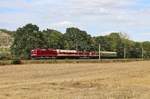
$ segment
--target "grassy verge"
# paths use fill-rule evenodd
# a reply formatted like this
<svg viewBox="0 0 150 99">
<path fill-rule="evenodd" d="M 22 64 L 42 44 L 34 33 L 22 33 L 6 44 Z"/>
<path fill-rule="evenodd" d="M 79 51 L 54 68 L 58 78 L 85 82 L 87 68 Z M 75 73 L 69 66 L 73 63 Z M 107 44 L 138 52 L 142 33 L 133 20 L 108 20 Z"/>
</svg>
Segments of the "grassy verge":
<svg viewBox="0 0 150 99">
<path fill-rule="evenodd" d="M 51 60 L 23 60 L 22 63 L 26 64 L 39 63 L 39 64 L 42 63 L 53 63 L 51 64 L 58 63 L 106 63 L 121 62 L 125 62 L 140 61 L 145 61 L 142 59 L 104 59 L 100 60 L 96 59 L 67 59 L 61 60 L 53 59 Z"/>
<path fill-rule="evenodd" d="M 1 60 L 0 62 L 0 66 L 11 65 L 11 60 Z"/>
<path fill-rule="evenodd" d="M 48 60 L 21 60 L 19 64 L 53 64 L 68 63 L 107 63 L 122 62 L 126 62 L 141 61 L 147 61 L 144 59 L 145 60 L 141 59 L 104 59 L 100 60 L 96 59 L 61 59 L 63 60 L 57 59 L 50 59 Z M 11 65 L 15 63 L 14 60 L 2 60 L 0 61 L 0 65 L 3 65 L 1 66 L 6 65 Z"/>
</svg>

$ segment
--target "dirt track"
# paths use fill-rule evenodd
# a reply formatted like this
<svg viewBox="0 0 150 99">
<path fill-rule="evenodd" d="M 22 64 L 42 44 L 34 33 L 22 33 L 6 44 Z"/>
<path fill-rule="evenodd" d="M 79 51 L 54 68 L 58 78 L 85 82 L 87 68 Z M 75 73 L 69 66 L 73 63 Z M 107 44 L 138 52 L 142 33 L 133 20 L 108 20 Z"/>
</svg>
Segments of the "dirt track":
<svg viewBox="0 0 150 99">
<path fill-rule="evenodd" d="M 144 62 L 140 62 L 118 63 L 105 63 L 97 64 L 99 63 L 89 64 L 36 64 L 26 65 L 6 66 L 0 67 L 0 99 L 150 99 L 150 61 L 146 61 Z"/>
</svg>

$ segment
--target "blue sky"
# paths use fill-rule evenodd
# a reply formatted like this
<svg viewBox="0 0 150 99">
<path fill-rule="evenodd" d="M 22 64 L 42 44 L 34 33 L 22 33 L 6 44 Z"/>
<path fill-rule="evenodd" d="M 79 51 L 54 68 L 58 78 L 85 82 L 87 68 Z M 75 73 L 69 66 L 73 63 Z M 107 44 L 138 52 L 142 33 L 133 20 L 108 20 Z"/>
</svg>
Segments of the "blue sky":
<svg viewBox="0 0 150 99">
<path fill-rule="evenodd" d="M 93 36 L 101 35 L 105 35 L 111 32 L 120 32 L 127 33 L 131 39 L 138 41 L 143 41 L 147 40 L 150 41 L 150 1 L 148 0 L 0 0 L 0 28 L 10 29 L 11 30 L 15 30 L 19 27 L 29 23 L 37 24 L 41 29 L 51 28 L 52 29 L 56 29 L 62 32 L 65 32 L 66 27 L 77 27 L 86 31 Z"/>
</svg>

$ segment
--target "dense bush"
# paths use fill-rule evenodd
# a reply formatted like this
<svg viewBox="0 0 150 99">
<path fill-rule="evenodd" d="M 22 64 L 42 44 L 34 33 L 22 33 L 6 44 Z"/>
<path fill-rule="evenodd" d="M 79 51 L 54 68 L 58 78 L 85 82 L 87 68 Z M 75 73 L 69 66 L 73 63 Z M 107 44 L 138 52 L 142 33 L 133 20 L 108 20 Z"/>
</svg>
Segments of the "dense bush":
<svg viewBox="0 0 150 99">
<path fill-rule="evenodd" d="M 12 58 L 11 54 L 7 53 L 0 53 L 0 60 L 8 60 L 12 59 Z"/>
<path fill-rule="evenodd" d="M 20 59 L 13 59 L 11 63 L 12 64 L 21 64 L 22 63 Z"/>
</svg>

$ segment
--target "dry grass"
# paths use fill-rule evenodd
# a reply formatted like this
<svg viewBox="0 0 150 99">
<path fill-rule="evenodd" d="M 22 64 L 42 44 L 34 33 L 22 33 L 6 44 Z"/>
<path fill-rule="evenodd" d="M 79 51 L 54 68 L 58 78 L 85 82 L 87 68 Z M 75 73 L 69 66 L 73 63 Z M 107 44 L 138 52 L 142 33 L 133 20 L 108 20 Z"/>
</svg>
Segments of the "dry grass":
<svg viewBox="0 0 150 99">
<path fill-rule="evenodd" d="M 101 63 L 85 64 L 81 63 L 77 64 L 40 64 L 16 65 L 0 67 L 0 99 L 150 99 L 150 61 L 146 61 L 142 62 L 138 61 L 140 62 L 120 63 Z"/>
</svg>

